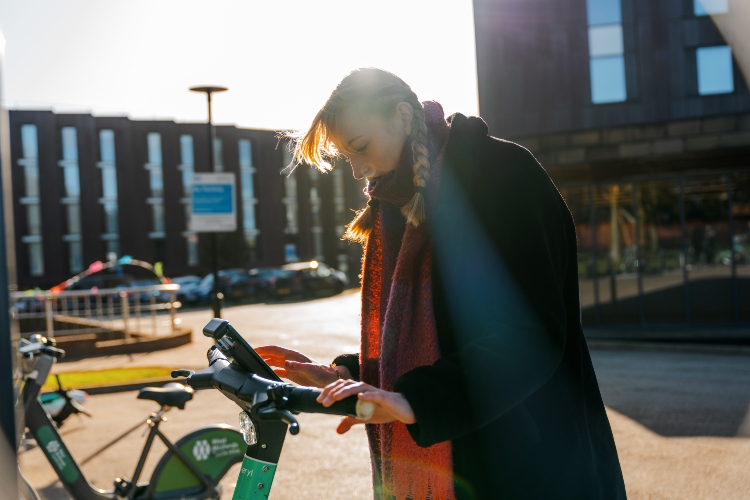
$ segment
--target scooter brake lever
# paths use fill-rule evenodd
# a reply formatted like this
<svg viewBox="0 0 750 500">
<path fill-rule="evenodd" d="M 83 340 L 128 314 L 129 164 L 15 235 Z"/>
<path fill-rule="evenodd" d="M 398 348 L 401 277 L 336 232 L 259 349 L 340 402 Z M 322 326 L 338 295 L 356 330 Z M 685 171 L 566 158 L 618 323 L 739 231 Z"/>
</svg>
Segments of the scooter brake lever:
<svg viewBox="0 0 750 500">
<path fill-rule="evenodd" d="M 191 376 L 195 373 L 194 370 L 184 369 L 180 369 L 176 370 L 171 371 L 171 377 L 174 378 L 181 378 L 179 377 L 187 378 Z"/>
<path fill-rule="evenodd" d="M 279 409 L 273 406 L 258 409 L 258 417 L 264 420 L 280 420 L 289 425 L 289 432 L 293 435 L 299 434 L 300 429 L 299 423 L 296 418 L 287 410 L 283 409 Z"/>
</svg>

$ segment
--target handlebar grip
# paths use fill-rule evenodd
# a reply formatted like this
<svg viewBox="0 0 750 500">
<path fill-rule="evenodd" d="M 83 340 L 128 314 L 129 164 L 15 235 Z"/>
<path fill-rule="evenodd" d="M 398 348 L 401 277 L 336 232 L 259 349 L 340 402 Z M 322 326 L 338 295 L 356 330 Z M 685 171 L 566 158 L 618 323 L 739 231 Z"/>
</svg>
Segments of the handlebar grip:
<svg viewBox="0 0 750 500">
<path fill-rule="evenodd" d="M 292 410 L 307 413 L 319 413 L 353 417 L 363 420 L 368 420 L 372 417 L 375 407 L 373 403 L 359 400 L 357 395 L 350 396 L 327 407 L 317 402 L 317 397 L 322 393 L 321 389 L 309 387 L 295 387 L 289 395 L 287 407 Z"/>
</svg>

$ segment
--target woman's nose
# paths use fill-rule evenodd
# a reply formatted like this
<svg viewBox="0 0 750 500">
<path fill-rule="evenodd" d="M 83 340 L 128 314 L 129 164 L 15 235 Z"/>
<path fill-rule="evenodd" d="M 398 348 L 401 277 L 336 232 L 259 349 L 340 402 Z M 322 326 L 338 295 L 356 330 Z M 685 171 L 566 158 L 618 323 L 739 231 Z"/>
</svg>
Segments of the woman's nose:
<svg viewBox="0 0 750 500">
<path fill-rule="evenodd" d="M 353 173 L 354 178 L 358 180 L 363 179 L 367 174 L 367 169 L 362 161 L 354 158 L 350 158 L 349 160 L 352 167 Z"/>
</svg>

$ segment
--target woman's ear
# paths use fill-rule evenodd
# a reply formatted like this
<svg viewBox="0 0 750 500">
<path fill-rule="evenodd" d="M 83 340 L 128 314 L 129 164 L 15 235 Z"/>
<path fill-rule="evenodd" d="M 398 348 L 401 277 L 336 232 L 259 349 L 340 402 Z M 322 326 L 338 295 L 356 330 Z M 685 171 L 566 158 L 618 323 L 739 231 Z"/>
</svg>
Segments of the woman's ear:
<svg viewBox="0 0 750 500">
<path fill-rule="evenodd" d="M 411 135 L 412 130 L 413 110 L 412 106 L 408 102 L 402 101 L 397 105 L 396 110 L 397 116 L 401 123 L 406 133 L 407 137 Z"/>
</svg>

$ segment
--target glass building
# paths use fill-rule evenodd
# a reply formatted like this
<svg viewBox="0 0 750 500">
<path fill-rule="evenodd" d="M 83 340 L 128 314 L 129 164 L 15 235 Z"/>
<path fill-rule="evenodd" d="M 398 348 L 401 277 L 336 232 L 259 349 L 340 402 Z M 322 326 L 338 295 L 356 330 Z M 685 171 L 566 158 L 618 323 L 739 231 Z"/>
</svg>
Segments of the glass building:
<svg viewBox="0 0 750 500">
<path fill-rule="evenodd" d="M 726 0 L 561 0 L 474 0 L 480 115 L 488 124 L 490 134 L 522 144 L 536 156 L 560 190 L 575 220 L 578 242 L 578 270 L 583 325 L 588 329 L 646 329 L 739 327 L 750 325 L 750 95 L 731 44 L 720 27 L 733 25 L 733 2 Z"/>
</svg>

